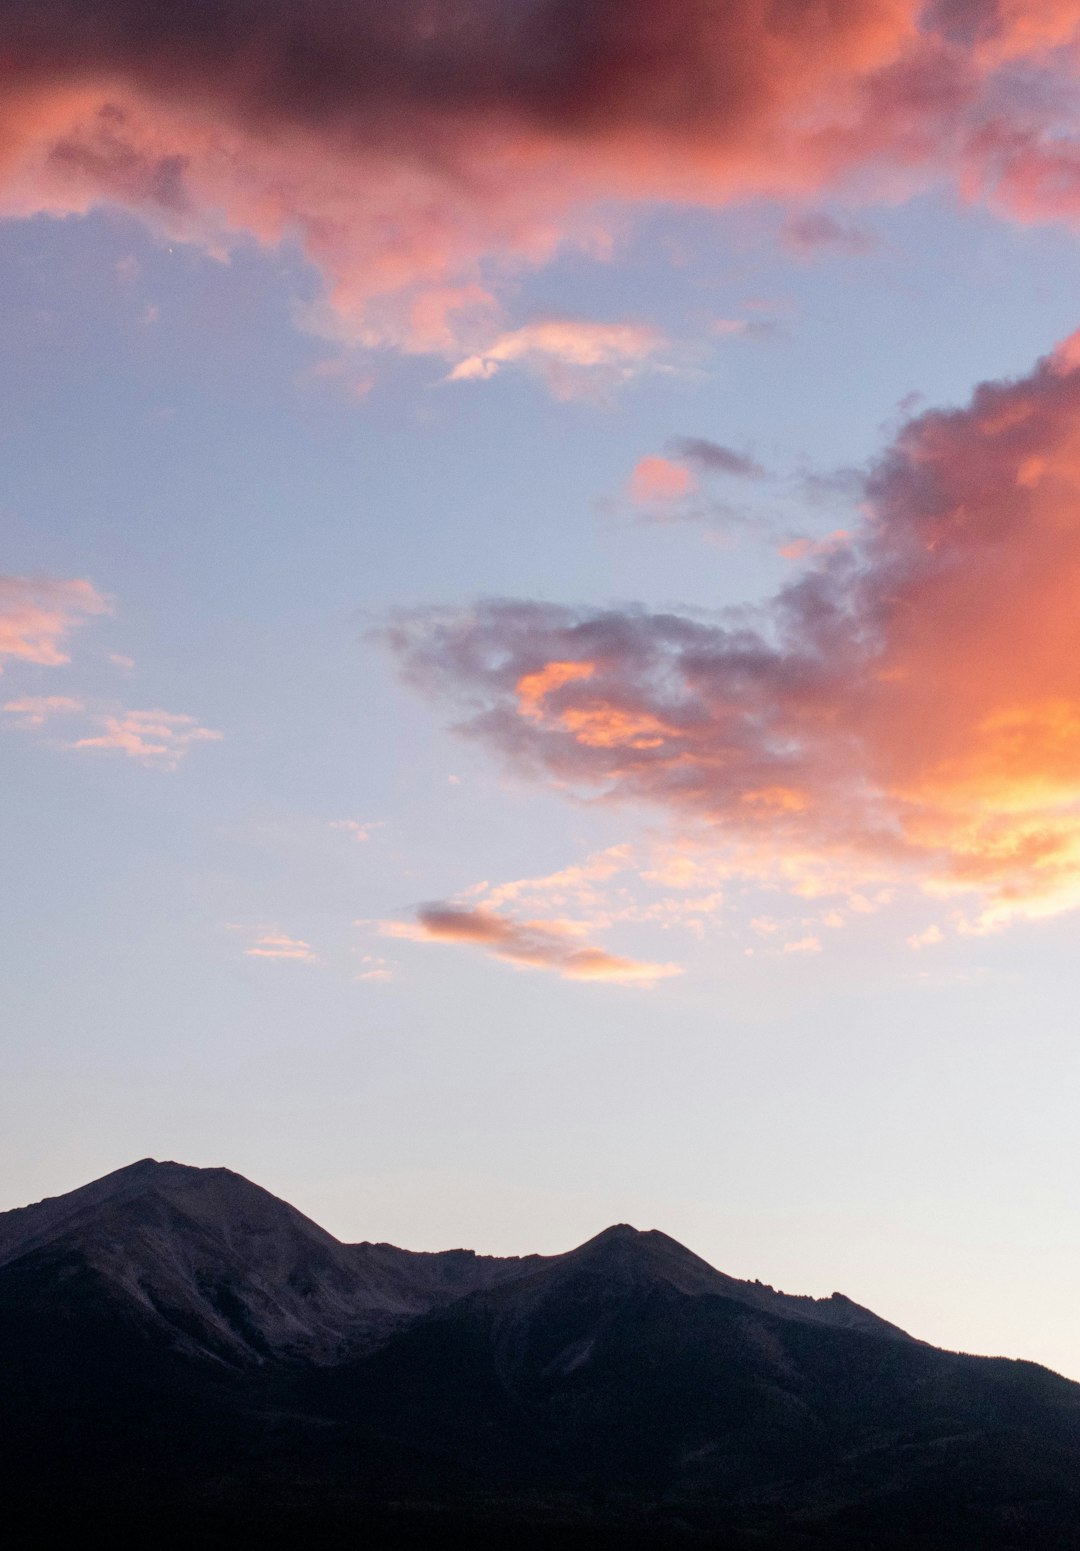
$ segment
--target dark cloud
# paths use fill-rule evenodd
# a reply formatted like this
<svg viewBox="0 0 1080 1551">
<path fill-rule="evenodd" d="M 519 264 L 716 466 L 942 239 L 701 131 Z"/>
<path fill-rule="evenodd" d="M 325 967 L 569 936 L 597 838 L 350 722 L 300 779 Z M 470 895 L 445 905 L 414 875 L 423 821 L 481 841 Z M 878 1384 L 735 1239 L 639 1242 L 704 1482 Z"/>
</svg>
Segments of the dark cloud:
<svg viewBox="0 0 1080 1551">
<path fill-rule="evenodd" d="M 495 956 L 524 967 L 552 971 L 564 978 L 647 985 L 680 972 L 678 965 L 646 962 L 615 955 L 583 941 L 578 924 L 562 920 L 520 921 L 483 907 L 472 907 L 440 902 L 418 907 L 415 927 L 383 923 L 389 935 L 470 945 L 484 949 Z"/>
<path fill-rule="evenodd" d="M 808 256 L 824 250 L 829 250 L 855 256 L 871 252 L 878 245 L 876 237 L 849 223 L 842 222 L 826 212 L 816 211 L 791 216 L 785 223 L 782 234 L 785 245 L 795 253 Z"/>
<path fill-rule="evenodd" d="M 271 244 L 293 236 L 326 275 L 332 312 L 363 342 L 474 355 L 489 341 L 453 313 L 481 306 L 481 267 L 502 260 L 541 262 L 562 242 L 595 238 L 604 202 L 654 199 L 716 205 L 765 195 L 804 201 L 858 184 L 864 198 L 946 178 L 1023 218 L 1080 215 L 1080 155 L 1074 146 L 1074 56 L 1059 47 L 1077 28 L 1075 0 L 1010 0 L 1008 7 L 957 0 L 927 8 L 918 0 L 723 0 L 255 0 L 8 0 L 0 9 L 0 208 L 9 213 L 82 210 L 99 201 L 121 201 L 176 235 L 222 249 L 242 233 Z M 794 217 L 788 236 L 805 248 L 863 240 L 834 216 Z"/>
<path fill-rule="evenodd" d="M 675 438 L 670 445 L 670 450 L 674 456 L 690 464 L 698 470 L 707 474 L 720 474 L 749 479 L 762 479 L 766 474 L 764 467 L 749 456 L 707 439 L 695 437 Z"/>
</svg>

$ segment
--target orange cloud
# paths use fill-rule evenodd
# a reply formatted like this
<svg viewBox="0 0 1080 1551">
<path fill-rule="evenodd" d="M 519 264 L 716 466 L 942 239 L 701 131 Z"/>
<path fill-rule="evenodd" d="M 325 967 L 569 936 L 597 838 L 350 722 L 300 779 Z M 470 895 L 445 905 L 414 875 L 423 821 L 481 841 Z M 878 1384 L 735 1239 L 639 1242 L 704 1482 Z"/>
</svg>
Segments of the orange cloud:
<svg viewBox="0 0 1080 1551">
<path fill-rule="evenodd" d="M 71 660 L 64 649 L 68 635 L 88 617 L 111 612 L 110 606 L 89 581 L 0 576 L 0 673 L 5 658 L 46 666 L 60 666 Z"/>
<path fill-rule="evenodd" d="M 921 414 L 907 423 L 866 480 L 866 526 L 809 558 L 797 577 L 774 597 L 757 628 L 637 610 L 573 610 L 538 604 L 491 603 L 469 613 L 404 616 L 388 634 L 414 678 L 482 705 L 468 730 L 501 750 L 522 769 L 612 802 L 651 803 L 727 847 L 729 872 L 778 879 L 807 896 L 841 886 L 855 898 L 860 887 L 907 878 L 937 892 L 970 892 L 979 902 L 984 926 L 1080 905 L 1080 422 L 1080 340 L 1077 335 L 1021 380 L 981 385 L 966 409 Z"/>
<path fill-rule="evenodd" d="M 548 663 L 538 672 L 523 675 L 518 681 L 516 687 L 520 714 L 532 720 L 541 721 L 545 715 L 545 703 L 549 696 L 566 684 L 591 678 L 595 672 L 595 665 L 588 662 L 564 662 L 556 661 Z"/>
<path fill-rule="evenodd" d="M 540 723 L 552 717 L 569 729 L 582 744 L 598 748 L 613 748 L 623 744 L 638 748 L 658 747 L 662 741 L 663 724 L 650 714 L 630 711 L 614 707 L 601 698 L 584 705 L 579 703 L 560 709 L 551 706 L 551 701 L 564 686 L 590 679 L 597 669 L 593 663 L 552 662 L 538 672 L 523 675 L 516 686 L 520 715 Z"/>
<path fill-rule="evenodd" d="M 648 986 L 682 972 L 681 967 L 672 963 L 651 963 L 610 954 L 601 948 L 582 942 L 583 923 L 560 919 L 520 921 L 483 907 L 470 907 L 449 903 L 435 903 L 418 908 L 415 923 L 383 922 L 380 929 L 384 935 L 419 941 L 437 941 L 477 946 L 516 965 L 555 972 L 563 978 Z"/>
<path fill-rule="evenodd" d="M 1075 0 L 852 0 L 826 6 L 754 0 L 597 0 L 585 6 L 546 0 L 509 8 L 502 0 L 285 0 L 269 8 L 228 0 L 194 8 L 151 0 L 8 0 L 0 17 L 6 89 L 0 111 L 0 198 L 8 214 L 81 211 L 105 202 L 132 208 L 172 235 L 223 253 L 243 235 L 270 246 L 293 236 L 325 274 L 330 305 L 364 343 L 439 349 L 477 377 L 549 347 L 498 331 L 472 342 L 474 300 L 488 269 L 546 261 L 566 242 L 597 247 L 607 238 L 596 209 L 614 201 L 662 200 L 713 206 L 766 194 L 805 202 L 827 190 L 873 198 L 943 180 L 1022 219 L 1080 215 L 1080 149 L 1075 135 Z M 803 243 L 831 237 L 801 217 Z"/>
</svg>

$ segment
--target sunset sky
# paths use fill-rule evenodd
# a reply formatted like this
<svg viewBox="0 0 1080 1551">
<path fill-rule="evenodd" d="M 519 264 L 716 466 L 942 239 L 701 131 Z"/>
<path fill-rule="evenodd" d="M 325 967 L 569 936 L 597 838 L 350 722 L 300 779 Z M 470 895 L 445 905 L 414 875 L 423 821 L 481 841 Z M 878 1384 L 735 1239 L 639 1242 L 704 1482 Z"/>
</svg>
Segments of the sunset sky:
<svg viewBox="0 0 1080 1551">
<path fill-rule="evenodd" d="M 346 1238 L 508 1253 L 564 1250 L 615 1220 L 665 1229 L 729 1273 L 820 1296 L 837 1288 L 936 1345 L 1033 1358 L 1080 1379 L 1080 1196 L 1075 1119 L 1080 1088 L 1080 0 L 206 0 L 9 0 L 0 16 L 0 731 L 6 1055 L 0 1098 L 0 1210 L 60 1192 L 144 1155 L 236 1168 Z"/>
</svg>

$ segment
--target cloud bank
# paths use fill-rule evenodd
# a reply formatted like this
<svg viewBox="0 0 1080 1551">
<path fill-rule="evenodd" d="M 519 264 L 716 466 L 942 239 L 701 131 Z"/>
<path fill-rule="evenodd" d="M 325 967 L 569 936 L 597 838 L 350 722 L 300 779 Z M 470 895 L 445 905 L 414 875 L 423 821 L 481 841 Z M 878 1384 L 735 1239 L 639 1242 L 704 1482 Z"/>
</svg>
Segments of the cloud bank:
<svg viewBox="0 0 1080 1551">
<path fill-rule="evenodd" d="M 0 15 L 5 91 L 0 110 L 0 207 L 10 214 L 81 211 L 105 202 L 135 210 L 169 233 L 223 253 L 243 234 L 269 245 L 294 236 L 326 276 L 331 305 L 363 342 L 430 350 L 449 329 L 458 359 L 476 358 L 485 373 L 522 345 L 489 318 L 485 329 L 467 318 L 484 300 L 481 269 L 546 261 L 563 243 L 603 244 L 601 205 L 658 199 L 713 206 L 761 195 L 790 199 L 799 212 L 821 192 L 888 200 L 937 180 L 1018 219 L 1077 218 L 1080 202 L 1075 0 L 666 0 L 291 0 L 94 0 L 7 0 Z M 792 228 L 806 243 L 836 235 L 803 214 Z"/>
<path fill-rule="evenodd" d="M 676 829 L 707 835 L 728 848 L 732 872 L 787 878 L 796 889 L 827 888 L 829 877 L 911 880 L 930 890 L 975 896 L 982 926 L 1080 905 L 1080 334 L 1018 380 L 983 384 L 964 409 L 924 413 L 909 421 L 870 473 L 866 484 L 867 521 L 854 537 L 839 536 L 768 603 L 727 623 L 641 609 L 577 609 L 515 601 L 487 603 L 471 611 L 423 611 L 398 618 L 387 634 L 409 681 L 468 706 L 464 729 L 529 774 L 597 801 L 647 803 L 664 811 Z"/>
</svg>

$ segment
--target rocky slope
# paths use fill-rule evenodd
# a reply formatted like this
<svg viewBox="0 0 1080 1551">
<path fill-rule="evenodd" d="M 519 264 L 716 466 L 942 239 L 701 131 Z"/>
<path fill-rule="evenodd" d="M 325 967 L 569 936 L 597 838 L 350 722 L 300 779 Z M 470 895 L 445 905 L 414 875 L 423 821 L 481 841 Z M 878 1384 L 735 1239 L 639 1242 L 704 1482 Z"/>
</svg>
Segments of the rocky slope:
<svg viewBox="0 0 1080 1551">
<path fill-rule="evenodd" d="M 345 1245 L 293 1208 L 228 1169 L 202 1169 L 145 1159 L 63 1196 L 0 1215 L 0 1267 L 36 1251 L 45 1259 L 71 1255 L 180 1348 L 237 1363 L 285 1358 L 327 1362 L 360 1349 L 434 1305 L 517 1272 L 529 1263 L 452 1250 L 439 1254 L 414 1253 L 383 1244 Z"/>
<path fill-rule="evenodd" d="M 230 1171 L 142 1161 L 62 1197 L 0 1216 L 0 1485 L 8 1527 L 30 1526 L 22 1545 L 53 1545 L 91 1521 L 108 1526 L 118 1543 L 384 1546 L 594 1546 L 833 1547 L 848 1551 L 1080 1550 L 1080 1388 L 1033 1365 L 940 1353 L 842 1297 L 804 1299 L 726 1276 L 662 1233 L 617 1225 L 565 1255 L 502 1260 L 459 1250 L 420 1255 L 382 1244 L 344 1245 L 292 1208 Z"/>
</svg>

